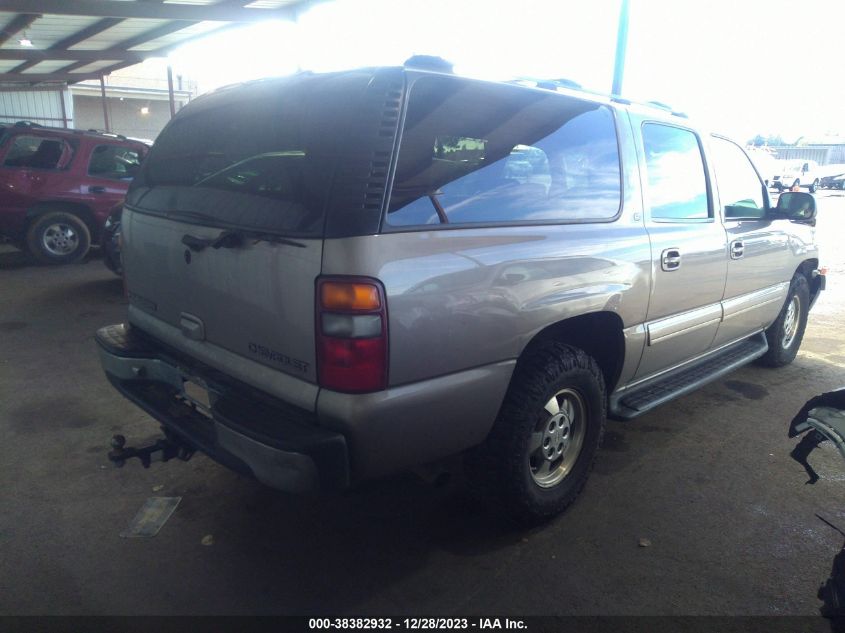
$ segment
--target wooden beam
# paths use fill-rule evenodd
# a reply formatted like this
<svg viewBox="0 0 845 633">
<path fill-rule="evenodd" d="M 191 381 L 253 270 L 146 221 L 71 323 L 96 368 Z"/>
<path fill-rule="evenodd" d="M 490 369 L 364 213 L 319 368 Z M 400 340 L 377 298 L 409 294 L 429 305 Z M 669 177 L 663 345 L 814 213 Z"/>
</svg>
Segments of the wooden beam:
<svg viewBox="0 0 845 633">
<path fill-rule="evenodd" d="M 52 73 L 0 73 L 0 82 L 27 83 L 60 82 L 64 82 L 73 83 L 88 79 L 98 78 L 100 75 L 100 71 L 89 73 L 64 73 L 60 72 Z"/>
<path fill-rule="evenodd" d="M 50 46 L 50 50 L 62 50 L 67 49 L 88 39 L 122 22 L 122 19 L 116 18 L 104 18 L 74 33 Z"/>
<path fill-rule="evenodd" d="M 98 34 L 124 21 L 116 18 L 105 18 L 55 43 L 46 49 L 52 51 L 60 51 L 65 50 Z M 34 58 L 26 61 L 14 67 L 11 72 L 18 73 L 33 67 L 38 63 Z M 36 54 L 45 52 L 43 50 L 37 51 L 25 51 Z M 0 54 L 7 51 L 0 50 Z"/>
<path fill-rule="evenodd" d="M 162 4 L 151 2 L 115 2 L 110 0 L 0 0 L 0 11 L 16 13 L 110 17 L 123 19 L 134 18 L 190 21 L 253 22 L 271 19 L 293 19 L 295 15 L 294 5 L 304 5 L 305 1 L 301 0 L 281 9 L 249 9 L 241 7 L 222 5 L 193 5 L 166 3 Z"/>
<path fill-rule="evenodd" d="M 119 59 L 121 54 L 128 52 L 128 49 L 173 33 L 183 29 L 187 28 L 193 24 L 179 21 L 174 21 L 146 31 L 136 36 L 120 42 L 111 48 L 98 51 L 100 60 Z M 91 61 L 78 61 L 59 69 L 63 72 L 70 72 L 88 65 Z M 138 62 L 133 61 L 125 65 L 131 65 Z M 148 57 L 155 57 L 151 53 Z"/>
<path fill-rule="evenodd" d="M 3 44 L 19 32 L 27 28 L 36 20 L 41 16 L 28 10 L 26 15 L 19 15 L 12 20 L 8 25 L 0 29 L 0 45 Z"/>
<path fill-rule="evenodd" d="M 101 50 L 55 50 L 51 48 L 39 50 L 28 48 L 26 49 L 0 49 L 0 60 L 18 60 L 38 63 L 46 60 L 93 61 L 107 60 L 140 62 L 151 56 L 149 51 L 131 51 L 119 50 L 108 52 L 114 56 L 110 57 Z"/>
</svg>

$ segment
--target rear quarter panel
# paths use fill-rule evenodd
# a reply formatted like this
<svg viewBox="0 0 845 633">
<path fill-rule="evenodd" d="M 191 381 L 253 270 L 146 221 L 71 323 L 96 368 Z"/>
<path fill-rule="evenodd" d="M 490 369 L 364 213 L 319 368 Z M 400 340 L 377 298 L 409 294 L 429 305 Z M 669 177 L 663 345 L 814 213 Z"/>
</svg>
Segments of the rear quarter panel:
<svg viewBox="0 0 845 633">
<path fill-rule="evenodd" d="M 410 232 L 325 241 L 323 274 L 347 274 L 351 271 L 380 279 L 386 288 L 389 322 L 390 386 L 395 386 L 518 357 L 532 337 L 547 326 L 570 317 L 597 311 L 610 311 L 619 315 L 625 327 L 642 323 L 646 314 L 649 290 L 650 248 L 643 226 L 624 216 L 614 223 L 520 227 L 506 227 Z"/>
</svg>

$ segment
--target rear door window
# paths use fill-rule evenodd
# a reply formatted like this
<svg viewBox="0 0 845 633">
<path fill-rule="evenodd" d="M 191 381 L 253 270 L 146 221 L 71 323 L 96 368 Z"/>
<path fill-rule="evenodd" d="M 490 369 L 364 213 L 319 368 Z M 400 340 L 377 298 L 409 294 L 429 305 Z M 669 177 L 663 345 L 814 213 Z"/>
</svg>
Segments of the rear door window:
<svg viewBox="0 0 845 633">
<path fill-rule="evenodd" d="M 73 149 L 70 144 L 61 139 L 32 135 L 17 135 L 14 139 L 7 152 L 3 164 L 8 167 L 23 167 L 41 169 L 61 169 L 68 165 L 73 155 Z"/>
<path fill-rule="evenodd" d="M 651 218 L 664 221 L 679 221 L 707 219 L 711 217 L 703 157 L 697 136 L 690 130 L 663 124 L 645 123 L 642 129 L 647 175 L 647 193 L 650 205 Z"/>
<path fill-rule="evenodd" d="M 543 91 L 437 77 L 420 78 L 412 87 L 386 221 L 390 227 L 492 223 L 557 223 L 613 220 L 619 213 L 621 196 L 619 152 L 613 115 L 608 107 Z"/>
<path fill-rule="evenodd" d="M 137 150 L 117 145 L 106 144 L 96 146 L 93 150 L 89 159 L 88 174 L 95 177 L 117 180 L 130 180 L 135 176 L 140 166 L 141 158 Z"/>
</svg>

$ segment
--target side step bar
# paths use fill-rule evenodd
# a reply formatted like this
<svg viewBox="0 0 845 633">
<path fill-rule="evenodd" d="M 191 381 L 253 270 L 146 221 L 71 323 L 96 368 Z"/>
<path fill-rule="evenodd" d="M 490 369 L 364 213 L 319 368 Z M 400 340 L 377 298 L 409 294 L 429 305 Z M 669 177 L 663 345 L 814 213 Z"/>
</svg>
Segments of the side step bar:
<svg viewBox="0 0 845 633">
<path fill-rule="evenodd" d="M 768 345 L 764 334 L 760 332 L 752 337 L 736 343 L 696 363 L 615 395 L 610 398 L 609 413 L 614 417 L 624 419 L 634 418 L 668 401 L 692 391 L 729 373 L 763 355 L 768 351 Z"/>
</svg>

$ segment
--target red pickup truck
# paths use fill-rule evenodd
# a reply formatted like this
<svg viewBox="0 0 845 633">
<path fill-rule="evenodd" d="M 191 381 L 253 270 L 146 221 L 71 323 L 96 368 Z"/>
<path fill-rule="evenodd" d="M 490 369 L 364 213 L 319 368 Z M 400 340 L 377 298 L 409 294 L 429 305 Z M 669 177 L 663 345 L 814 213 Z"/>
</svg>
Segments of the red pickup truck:
<svg viewBox="0 0 845 633">
<path fill-rule="evenodd" d="M 111 210 L 123 200 L 129 185 L 148 149 L 145 143 L 118 135 L 99 132 L 46 127 L 27 122 L 11 124 L 0 125 L 0 234 L 44 263 L 59 264 L 80 261 L 87 253 L 91 244 L 98 240 Z"/>
</svg>

